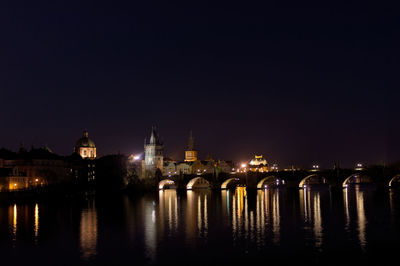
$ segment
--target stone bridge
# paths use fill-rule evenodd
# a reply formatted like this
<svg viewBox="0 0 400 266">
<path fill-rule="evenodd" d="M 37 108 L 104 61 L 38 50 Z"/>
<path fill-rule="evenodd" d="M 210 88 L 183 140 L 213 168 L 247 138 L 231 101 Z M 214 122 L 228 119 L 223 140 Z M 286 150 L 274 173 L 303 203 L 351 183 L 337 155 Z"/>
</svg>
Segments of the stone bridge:
<svg viewBox="0 0 400 266">
<path fill-rule="evenodd" d="M 229 189 L 238 186 L 246 186 L 247 188 L 260 189 L 282 186 L 296 188 L 301 188 L 317 186 L 344 188 L 355 185 L 366 185 L 378 183 L 371 177 L 367 173 L 358 171 L 344 170 L 340 172 L 335 170 L 327 170 L 325 171 L 287 171 L 263 173 L 252 173 L 254 172 L 229 174 L 218 178 L 211 174 L 201 175 L 195 175 L 175 176 L 162 179 L 159 183 L 159 189 L 171 188 L 186 189 L 198 189 L 202 188 L 223 189 Z M 394 187 L 400 184 L 400 175 L 384 179 L 381 183 L 386 187 Z"/>
</svg>

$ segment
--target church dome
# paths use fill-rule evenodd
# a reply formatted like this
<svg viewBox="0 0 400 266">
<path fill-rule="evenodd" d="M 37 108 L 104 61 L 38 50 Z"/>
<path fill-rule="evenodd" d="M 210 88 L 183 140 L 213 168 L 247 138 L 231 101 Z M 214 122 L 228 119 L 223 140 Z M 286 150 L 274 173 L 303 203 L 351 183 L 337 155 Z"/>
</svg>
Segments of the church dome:
<svg viewBox="0 0 400 266">
<path fill-rule="evenodd" d="M 76 143 L 75 148 L 78 149 L 84 147 L 90 148 L 94 148 L 96 147 L 94 142 L 88 137 L 88 132 L 84 130 L 83 135 Z"/>
</svg>

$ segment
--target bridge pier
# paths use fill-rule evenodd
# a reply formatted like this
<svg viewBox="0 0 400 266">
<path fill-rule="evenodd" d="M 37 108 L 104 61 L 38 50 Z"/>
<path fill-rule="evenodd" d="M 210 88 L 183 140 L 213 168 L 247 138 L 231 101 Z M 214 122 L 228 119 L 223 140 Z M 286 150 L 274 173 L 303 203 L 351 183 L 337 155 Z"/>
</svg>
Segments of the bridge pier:
<svg viewBox="0 0 400 266">
<path fill-rule="evenodd" d="M 257 176 L 255 175 L 250 175 L 246 173 L 245 180 L 246 187 L 250 189 L 257 189 L 257 184 L 258 184 L 257 180 Z"/>
</svg>

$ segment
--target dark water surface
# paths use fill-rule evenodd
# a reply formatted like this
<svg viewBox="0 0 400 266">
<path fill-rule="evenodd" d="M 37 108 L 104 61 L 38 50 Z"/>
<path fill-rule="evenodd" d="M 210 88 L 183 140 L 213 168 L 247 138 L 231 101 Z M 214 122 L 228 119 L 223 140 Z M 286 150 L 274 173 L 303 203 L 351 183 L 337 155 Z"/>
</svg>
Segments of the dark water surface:
<svg viewBox="0 0 400 266">
<path fill-rule="evenodd" d="M 349 188 L 345 190 L 270 190 L 248 191 L 243 187 L 228 191 L 196 191 L 178 192 L 174 190 L 165 190 L 158 193 L 134 197 L 125 195 L 94 196 L 21 203 L 0 203 L 0 254 L 4 265 L 62 265 L 95 264 L 112 265 L 125 264 L 228 264 L 239 263 L 279 265 L 292 263 L 304 265 L 354 265 L 359 264 L 386 265 L 399 262 L 400 232 L 400 191 L 390 191 L 365 188 Z"/>
</svg>

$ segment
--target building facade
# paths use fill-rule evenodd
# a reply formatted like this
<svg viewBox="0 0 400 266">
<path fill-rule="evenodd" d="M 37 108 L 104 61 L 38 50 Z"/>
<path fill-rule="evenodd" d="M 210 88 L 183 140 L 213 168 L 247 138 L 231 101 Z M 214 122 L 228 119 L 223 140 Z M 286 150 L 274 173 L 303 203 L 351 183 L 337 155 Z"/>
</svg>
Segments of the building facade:
<svg viewBox="0 0 400 266">
<path fill-rule="evenodd" d="M 88 161 L 75 154 L 71 156 L 60 156 L 52 152 L 47 148 L 40 148 L 36 149 L 32 148 L 29 152 L 22 149 L 18 152 L 4 151 L 0 151 L 0 191 L 13 190 L 27 190 L 43 186 L 70 183 L 78 183 L 87 182 L 87 178 L 93 176 L 92 169 L 86 166 L 87 162 L 94 164 L 92 160 Z"/>
</svg>

